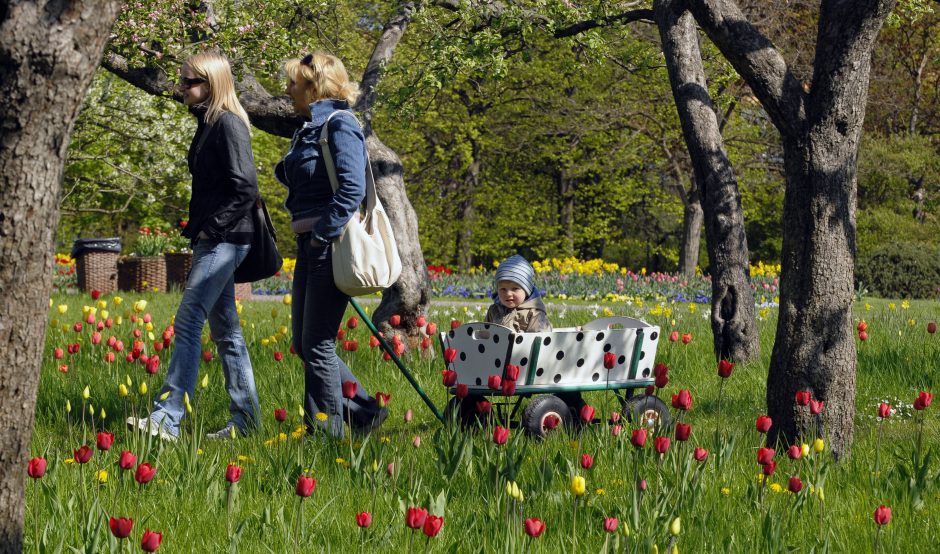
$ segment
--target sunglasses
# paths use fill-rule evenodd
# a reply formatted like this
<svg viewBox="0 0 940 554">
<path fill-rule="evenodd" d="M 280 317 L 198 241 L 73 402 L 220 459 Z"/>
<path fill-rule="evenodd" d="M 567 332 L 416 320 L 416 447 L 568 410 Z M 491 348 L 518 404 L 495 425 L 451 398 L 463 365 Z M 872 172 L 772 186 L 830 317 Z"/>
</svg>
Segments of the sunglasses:
<svg viewBox="0 0 940 554">
<path fill-rule="evenodd" d="M 181 87 L 188 89 L 199 85 L 207 82 L 206 78 L 181 78 L 179 83 Z"/>
<path fill-rule="evenodd" d="M 308 54 L 300 60 L 300 64 L 312 67 L 313 55 L 314 54 Z"/>
</svg>

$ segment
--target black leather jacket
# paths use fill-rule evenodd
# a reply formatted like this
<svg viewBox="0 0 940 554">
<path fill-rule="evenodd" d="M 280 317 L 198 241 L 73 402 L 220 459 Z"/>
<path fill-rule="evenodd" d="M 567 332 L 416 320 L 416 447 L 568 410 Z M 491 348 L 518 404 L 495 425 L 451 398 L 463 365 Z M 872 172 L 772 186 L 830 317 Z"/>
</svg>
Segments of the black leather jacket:
<svg viewBox="0 0 940 554">
<path fill-rule="evenodd" d="M 253 227 L 250 209 L 259 196 L 256 172 L 248 128 L 240 118 L 231 112 L 225 112 L 211 125 L 205 124 L 205 110 L 191 109 L 192 113 L 199 119 L 198 128 L 189 149 L 188 163 L 192 179 L 192 192 L 189 207 L 189 221 L 183 232 L 184 236 L 194 240 L 202 231 L 211 240 L 240 244 L 250 244 Z M 208 133 L 203 140 L 202 133 Z"/>
</svg>

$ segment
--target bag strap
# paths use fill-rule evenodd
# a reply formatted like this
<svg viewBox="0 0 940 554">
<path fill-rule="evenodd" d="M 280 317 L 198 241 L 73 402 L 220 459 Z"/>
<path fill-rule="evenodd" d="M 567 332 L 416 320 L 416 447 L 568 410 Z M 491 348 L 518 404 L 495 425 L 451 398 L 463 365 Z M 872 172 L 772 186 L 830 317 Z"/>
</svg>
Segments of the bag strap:
<svg viewBox="0 0 940 554">
<path fill-rule="evenodd" d="M 339 185 L 334 162 L 329 144 L 329 131 L 328 126 L 331 119 L 338 114 L 346 113 L 353 116 L 357 124 L 361 128 L 358 119 L 351 113 L 346 110 L 336 110 L 330 114 L 322 126 L 320 134 L 319 143 L 323 152 L 327 170 L 332 188 L 335 194 L 339 187 Z M 371 212 L 375 207 L 378 201 L 375 184 L 367 148 L 364 143 L 365 165 L 366 195 L 365 194 L 366 211 Z"/>
</svg>

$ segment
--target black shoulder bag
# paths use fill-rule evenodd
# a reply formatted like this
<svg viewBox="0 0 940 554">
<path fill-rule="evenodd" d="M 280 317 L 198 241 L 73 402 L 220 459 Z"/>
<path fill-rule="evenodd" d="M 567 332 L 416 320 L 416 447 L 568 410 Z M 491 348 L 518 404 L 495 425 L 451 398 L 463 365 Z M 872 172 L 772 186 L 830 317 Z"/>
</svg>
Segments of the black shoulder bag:
<svg viewBox="0 0 940 554">
<path fill-rule="evenodd" d="M 262 280 L 273 276 L 282 268 L 283 259 L 277 247 L 277 241 L 276 232 L 263 200 L 259 196 L 252 210 L 254 228 L 248 254 L 235 270 L 234 277 L 236 283 L 244 283 Z"/>
</svg>

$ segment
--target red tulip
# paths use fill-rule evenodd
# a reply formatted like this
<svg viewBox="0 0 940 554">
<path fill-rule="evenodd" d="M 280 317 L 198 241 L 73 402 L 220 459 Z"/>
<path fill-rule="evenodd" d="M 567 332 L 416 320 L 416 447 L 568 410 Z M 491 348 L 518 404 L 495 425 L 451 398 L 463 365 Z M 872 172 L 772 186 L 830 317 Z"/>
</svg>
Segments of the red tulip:
<svg viewBox="0 0 940 554">
<path fill-rule="evenodd" d="M 417 317 L 415 321 L 416 327 L 421 328 L 426 326 L 427 322 L 427 320 L 425 316 L 421 315 Z"/>
<path fill-rule="evenodd" d="M 147 552 L 155 552 L 159 547 L 162 541 L 162 533 L 156 532 L 146 529 L 142 537 L 141 544 L 141 549 Z"/>
<path fill-rule="evenodd" d="M 497 425 L 494 430 L 493 437 L 494 443 L 498 445 L 502 445 L 506 443 L 508 439 L 510 434 L 510 430 L 501 426 Z"/>
<path fill-rule="evenodd" d="M 347 328 L 351 329 L 355 329 L 358 325 L 359 321 L 358 317 L 354 316 L 352 316 L 347 320 L 346 324 Z"/>
<path fill-rule="evenodd" d="M 617 411 L 613 411 L 609 419 L 610 423 L 618 423 L 621 417 L 621 413 Z"/>
<path fill-rule="evenodd" d="M 542 535 L 546 528 L 544 522 L 537 518 L 527 518 L 524 522 L 524 530 L 527 535 L 533 538 L 537 538 Z"/>
<path fill-rule="evenodd" d="M 762 466 L 762 471 L 765 476 L 771 476 L 774 474 L 776 466 L 776 461 L 772 461 Z"/>
<path fill-rule="evenodd" d="M 230 483 L 237 483 L 240 479 L 242 469 L 238 465 L 230 463 L 226 468 L 225 477 L 226 481 Z"/>
<path fill-rule="evenodd" d="M 879 406 L 878 413 L 880 418 L 885 419 L 891 416 L 892 412 L 892 406 L 886 403 L 881 403 Z"/>
<path fill-rule="evenodd" d="M 603 525 L 605 532 L 612 533 L 616 532 L 619 523 L 616 517 L 605 517 Z"/>
<path fill-rule="evenodd" d="M 931 334 L 937 333 L 936 332 L 937 328 L 937 324 L 934 322 L 929 322 L 927 325 L 927 332 Z"/>
<path fill-rule="evenodd" d="M 109 450 L 114 441 L 114 437 L 113 433 L 106 432 L 102 431 L 97 434 L 96 443 L 98 449 L 104 451 Z"/>
<path fill-rule="evenodd" d="M 696 447 L 693 452 L 693 455 L 696 460 L 700 462 L 704 462 L 707 458 L 709 453 L 707 449 L 700 447 Z"/>
<path fill-rule="evenodd" d="M 406 515 L 406 525 L 412 529 L 418 529 L 422 527 L 427 519 L 428 513 L 426 509 L 414 507 L 408 507 Z"/>
<path fill-rule="evenodd" d="M 682 343 L 687 345 L 688 344 L 692 341 L 692 334 L 688 333 L 686 333 L 682 335 L 681 340 Z"/>
<path fill-rule="evenodd" d="M 461 322 L 458 320 L 455 319 L 451 321 L 450 325 L 452 330 L 456 329 L 461 326 Z"/>
<path fill-rule="evenodd" d="M 274 410 L 274 417 L 277 422 L 282 422 L 286 421 L 287 413 L 286 409 L 282 408 L 278 408 Z"/>
<path fill-rule="evenodd" d="M 504 379 L 514 381 L 518 379 L 520 372 L 520 368 L 518 365 L 508 364 L 507 365 L 504 371 Z"/>
<path fill-rule="evenodd" d="M 890 508 L 883 505 L 880 505 L 874 512 L 873 516 L 874 520 L 877 525 L 881 526 L 885 525 L 890 522 L 892 516 Z"/>
<path fill-rule="evenodd" d="M 107 352 L 104 357 L 106 362 L 108 363 L 112 363 L 115 361 L 116 357 L 114 352 Z"/>
<path fill-rule="evenodd" d="M 345 339 L 346 335 L 346 331 L 341 328 L 337 330 L 336 339 L 338 341 L 342 341 Z"/>
<path fill-rule="evenodd" d="M 275 351 L 273 354 L 273 357 L 276 362 L 281 362 L 283 358 L 283 354 L 279 351 Z"/>
<path fill-rule="evenodd" d="M 857 330 L 859 333 L 867 331 L 868 326 L 866 322 L 863 320 L 857 324 Z"/>
<path fill-rule="evenodd" d="M 455 393 L 458 398 L 466 398 L 469 392 L 469 389 L 467 384 L 457 384 Z"/>
<path fill-rule="evenodd" d="M 400 325 L 401 321 L 401 316 L 397 314 L 392 314 L 394 315 L 390 316 L 388 321 L 391 326 L 393 327 L 397 327 Z"/>
<path fill-rule="evenodd" d="M 667 375 L 663 374 L 655 377 L 655 386 L 660 389 L 664 388 L 669 384 L 669 379 Z"/>
<path fill-rule="evenodd" d="M 635 447 L 640 448 L 644 447 L 647 441 L 647 433 L 646 429 L 636 429 L 632 431 L 631 442 Z"/>
<path fill-rule="evenodd" d="M 679 339 L 679 335 L 678 331 L 672 331 L 670 335 L 669 336 L 669 341 L 672 342 L 677 342 Z"/>
<path fill-rule="evenodd" d="M 129 518 L 119 518 L 109 517 L 109 525 L 112 533 L 116 538 L 121 539 L 127 538 L 131 532 L 133 524 L 133 519 Z"/>
<path fill-rule="evenodd" d="M 92 333 L 91 338 L 91 343 L 94 345 L 99 345 L 102 339 L 101 333 L 96 331 L 96 332 Z"/>
<path fill-rule="evenodd" d="M 423 339 L 422 337 L 420 344 L 420 348 L 423 350 L 427 350 L 429 349 L 431 345 L 431 341 L 429 337 L 424 337 Z"/>
<path fill-rule="evenodd" d="M 204 351 L 202 354 L 202 358 L 204 362 L 211 362 L 213 358 L 213 353 L 210 351 Z"/>
<path fill-rule="evenodd" d="M 490 413 L 491 409 L 491 403 L 486 400 L 477 400 L 476 403 L 477 412 L 480 414 L 486 414 Z"/>
<path fill-rule="evenodd" d="M 64 356 L 64 352 L 62 348 L 57 347 L 56 349 L 55 347 L 53 354 L 55 359 L 62 359 Z"/>
<path fill-rule="evenodd" d="M 411 409 L 407 409 L 404 414 L 403 418 L 405 423 L 409 423 L 412 421 L 413 417 L 413 413 Z"/>
<path fill-rule="evenodd" d="M 356 516 L 356 522 L 358 527 L 363 528 L 367 528 L 371 526 L 372 520 L 372 514 L 369 512 L 359 512 Z"/>
<path fill-rule="evenodd" d="M 135 479 L 138 483 L 143 484 L 149 483 L 155 475 L 156 469 L 152 467 L 149 463 L 141 463 L 137 468 L 135 475 Z"/>
<path fill-rule="evenodd" d="M 865 341 L 867 341 L 869 337 L 868 333 L 864 331 L 863 331 L 859 333 L 859 339 L 864 342 Z"/>
<path fill-rule="evenodd" d="M 457 381 L 458 376 L 456 371 L 450 370 L 448 369 L 441 372 L 443 385 L 446 387 L 451 387 L 455 385 Z"/>
<path fill-rule="evenodd" d="M 344 351 L 353 352 L 358 351 L 358 341 L 354 339 L 349 340 L 342 341 L 342 347 Z"/>
<path fill-rule="evenodd" d="M 433 336 L 437 331 L 437 326 L 434 322 L 429 322 L 425 328 L 425 331 L 428 336 Z"/>
<path fill-rule="evenodd" d="M 801 406 L 807 406 L 812 398 L 812 395 L 810 391 L 802 390 L 796 392 L 795 399 L 796 405 Z"/>
<path fill-rule="evenodd" d="M 622 431 L 622 427 L 620 424 L 616 424 L 611 427 L 611 435 L 615 437 L 619 437 Z"/>
<path fill-rule="evenodd" d="M 607 370 L 611 370 L 615 367 L 617 358 L 615 354 L 611 352 L 608 352 L 604 354 L 603 360 L 604 366 Z"/>
<path fill-rule="evenodd" d="M 90 294 L 91 294 L 91 298 L 94 300 L 98 300 L 101 296 L 101 292 L 97 289 L 93 289 Z"/>
<path fill-rule="evenodd" d="M 656 377 L 664 376 L 668 376 L 669 369 L 667 365 L 663 363 L 657 363 L 654 367 L 653 372 Z"/>
<path fill-rule="evenodd" d="M 91 458 L 93 454 L 93 450 L 89 447 L 87 445 L 83 445 L 78 449 L 73 452 L 73 456 L 75 461 L 80 464 L 84 464 L 88 462 Z"/>
<path fill-rule="evenodd" d="M 580 409 L 580 413 L 579 413 L 581 421 L 585 423 L 589 423 L 593 421 L 595 414 L 595 408 L 588 404 L 584 404 Z"/>
<path fill-rule="evenodd" d="M 677 423 L 675 431 L 675 437 L 677 441 L 686 442 L 689 438 L 690 434 L 692 430 L 691 425 L 684 423 Z"/>
<path fill-rule="evenodd" d="M 672 396 L 672 406 L 677 409 L 684 411 L 688 411 L 692 407 L 693 401 L 691 393 L 685 389 L 681 389 L 678 394 Z"/>
<path fill-rule="evenodd" d="M 34 479 L 38 479 L 44 476 L 47 468 L 47 461 L 41 457 L 35 457 L 29 460 L 27 470 L 28 476 Z"/>
<path fill-rule="evenodd" d="M 81 332 L 82 330 L 82 323 L 78 322 L 76 322 L 73 326 L 73 330 L 77 333 Z"/>
<path fill-rule="evenodd" d="M 121 452 L 119 459 L 119 467 L 124 470 L 129 470 L 133 468 L 136 463 L 138 458 L 134 454 L 127 450 Z"/>
<path fill-rule="evenodd" d="M 343 397 L 347 399 L 351 399 L 355 398 L 357 391 L 358 384 L 354 381 L 346 381 L 342 383 L 342 391 Z"/>
<path fill-rule="evenodd" d="M 792 476 L 789 480 L 788 489 L 790 492 L 795 494 L 800 492 L 803 487 L 803 483 L 798 476 Z"/>
<path fill-rule="evenodd" d="M 914 402 L 913 405 L 914 409 L 919 411 L 925 409 L 931 405 L 932 401 L 932 393 L 922 391 Z"/>
<path fill-rule="evenodd" d="M 443 525 L 443 517 L 432 515 L 428 515 L 423 526 L 423 534 L 429 538 L 437 536 L 440 532 Z"/>
<path fill-rule="evenodd" d="M 762 465 L 772 462 L 775 455 L 775 449 L 763 447 L 758 449 L 757 454 L 757 462 Z"/>
<path fill-rule="evenodd" d="M 800 446 L 796 444 L 794 444 L 789 447 L 787 452 L 788 456 L 791 460 L 797 460 L 801 458 L 802 454 L 802 450 Z"/>
<path fill-rule="evenodd" d="M 757 418 L 756 423 L 756 428 L 758 432 L 763 433 L 767 433 L 772 425 L 772 419 L 768 416 L 762 415 Z"/>
<path fill-rule="evenodd" d="M 644 390 L 644 394 L 647 396 L 652 396 L 655 392 L 656 387 L 652 385 L 647 385 Z"/>
<path fill-rule="evenodd" d="M 730 377 L 735 366 L 736 365 L 724 359 L 719 362 L 718 367 L 718 375 L 722 378 L 726 378 Z"/>
<path fill-rule="evenodd" d="M 378 391 L 375 394 L 376 401 L 380 408 L 384 408 L 388 406 L 390 402 L 391 396 L 390 394 Z"/>
<path fill-rule="evenodd" d="M 543 425 L 546 430 L 553 430 L 557 427 L 560 422 L 560 418 L 554 414 L 548 414 L 543 420 Z"/>
<path fill-rule="evenodd" d="M 654 447 L 658 454 L 664 454 L 668 451 L 671 441 L 669 437 L 663 436 L 659 436 L 654 439 Z"/>
<path fill-rule="evenodd" d="M 591 455 L 584 453 L 586 454 L 582 454 L 580 463 L 582 468 L 586 469 L 590 469 L 593 467 L 594 461 L 593 457 Z"/>
<path fill-rule="evenodd" d="M 446 364 L 452 364 L 456 360 L 458 352 L 455 348 L 446 348 L 444 351 L 444 360 Z"/>
<path fill-rule="evenodd" d="M 814 415 L 818 415 L 822 412 L 824 405 L 824 401 L 818 400 L 812 399 L 814 400 L 810 400 L 809 405 L 810 413 Z"/>
<path fill-rule="evenodd" d="M 372 335 L 369 340 L 369 344 L 371 348 L 374 348 L 379 346 L 380 345 L 380 341 L 379 340 L 376 336 Z"/>
<path fill-rule="evenodd" d="M 295 492 L 297 496 L 303 498 L 310 497 L 316 485 L 316 479 L 302 474 L 298 476 L 298 479 L 295 488 Z"/>
<path fill-rule="evenodd" d="M 495 391 L 500 390 L 502 381 L 500 375 L 489 375 L 488 380 L 488 386 L 490 389 Z"/>
</svg>

